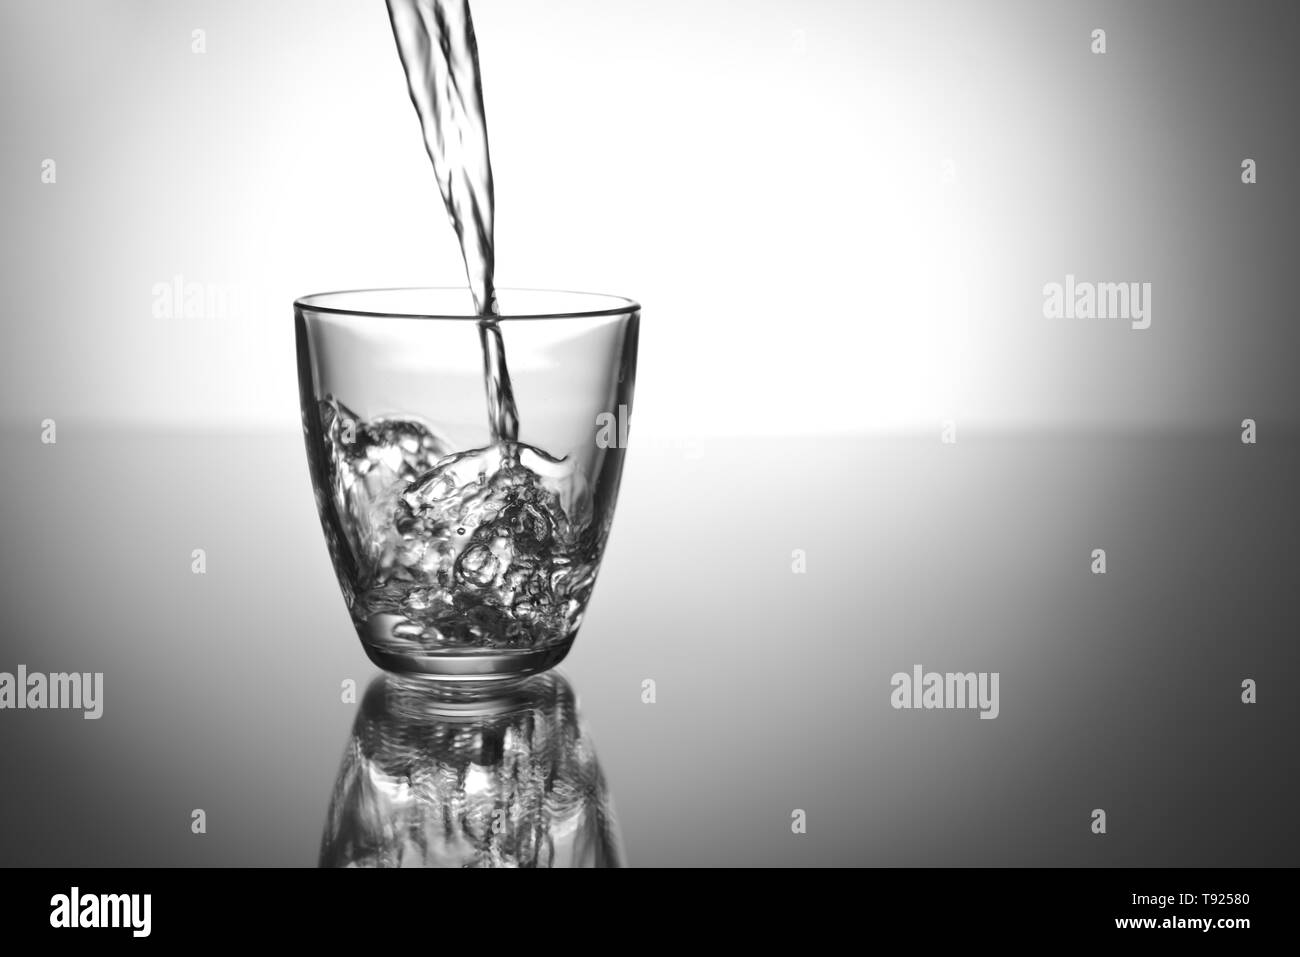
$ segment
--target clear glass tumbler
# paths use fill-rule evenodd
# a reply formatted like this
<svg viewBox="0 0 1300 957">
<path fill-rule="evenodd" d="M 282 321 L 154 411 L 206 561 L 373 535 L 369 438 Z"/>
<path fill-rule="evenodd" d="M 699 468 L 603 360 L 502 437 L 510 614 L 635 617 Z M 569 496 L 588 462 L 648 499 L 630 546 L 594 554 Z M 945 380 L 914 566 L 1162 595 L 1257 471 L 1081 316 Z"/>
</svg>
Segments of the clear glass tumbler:
<svg viewBox="0 0 1300 957">
<path fill-rule="evenodd" d="M 609 533 L 623 465 L 633 397 L 639 318 L 638 304 L 612 296 L 537 290 L 497 290 L 501 314 L 491 330 L 474 314 L 468 290 L 423 288 L 336 292 L 306 296 L 294 303 L 302 421 L 312 482 L 327 544 L 352 619 L 369 658 L 387 671 L 461 681 L 510 679 L 550 668 L 564 658 L 582 621 Z M 489 374 L 510 384 L 519 425 L 513 440 L 489 424 L 502 419 L 489 413 Z"/>
</svg>

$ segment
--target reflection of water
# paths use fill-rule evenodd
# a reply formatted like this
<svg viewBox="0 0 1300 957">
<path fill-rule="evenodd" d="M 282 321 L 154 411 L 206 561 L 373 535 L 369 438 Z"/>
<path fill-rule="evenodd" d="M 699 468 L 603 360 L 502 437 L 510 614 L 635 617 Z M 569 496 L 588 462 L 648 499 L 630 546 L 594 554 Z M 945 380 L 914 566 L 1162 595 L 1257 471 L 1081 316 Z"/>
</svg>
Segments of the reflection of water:
<svg viewBox="0 0 1300 957">
<path fill-rule="evenodd" d="M 487 697 L 447 698 L 432 685 L 380 674 L 367 690 L 336 781 L 321 847 L 320 866 L 395 867 L 617 867 L 622 857 L 610 798 L 591 742 L 580 722 L 573 690 L 562 676 L 549 671 Z"/>
</svg>

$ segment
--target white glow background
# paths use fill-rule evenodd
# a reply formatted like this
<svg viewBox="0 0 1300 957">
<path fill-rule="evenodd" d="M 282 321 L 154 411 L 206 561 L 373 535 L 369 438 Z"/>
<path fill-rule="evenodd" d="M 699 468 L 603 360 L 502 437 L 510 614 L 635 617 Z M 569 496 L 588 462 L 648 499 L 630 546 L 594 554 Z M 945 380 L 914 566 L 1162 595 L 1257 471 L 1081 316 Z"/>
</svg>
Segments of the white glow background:
<svg viewBox="0 0 1300 957">
<path fill-rule="evenodd" d="M 936 428 L 945 417 L 979 427 L 1233 427 L 1243 416 L 1289 418 L 1294 323 L 1275 310 L 1287 286 L 1296 141 L 1289 48 L 1256 30 L 1249 49 L 1219 29 L 1255 5 L 815 2 L 772 3 L 481 0 L 475 6 L 498 195 L 498 283 L 626 294 L 644 303 L 635 435 L 812 433 Z M 193 426 L 290 428 L 298 420 L 290 302 L 301 293 L 352 287 L 463 283 L 461 264 L 427 163 L 381 0 L 238 2 L 10 2 L 0 16 L 5 364 L 3 418 L 35 428 L 40 419 Z M 1153 282 L 1153 328 L 1134 333 L 1124 321 L 1044 320 L 1041 287 L 1070 271 L 1082 280 Z M 245 317 L 152 319 L 153 284 L 184 279 L 243 288 L 253 297 Z M 1258 160 L 1260 184 L 1240 185 L 1239 162 Z M 1106 28 L 1109 53 L 1091 55 L 1088 34 Z M 42 159 L 57 160 L 58 184 L 40 184 Z M 207 53 L 190 53 L 194 28 L 206 30 Z"/>
</svg>

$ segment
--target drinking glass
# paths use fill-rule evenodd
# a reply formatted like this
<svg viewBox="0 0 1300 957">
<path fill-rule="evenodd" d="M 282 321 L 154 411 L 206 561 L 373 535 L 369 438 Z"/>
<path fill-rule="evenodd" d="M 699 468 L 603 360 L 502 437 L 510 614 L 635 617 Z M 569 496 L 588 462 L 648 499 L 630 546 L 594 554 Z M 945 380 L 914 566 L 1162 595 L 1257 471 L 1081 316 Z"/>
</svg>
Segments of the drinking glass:
<svg viewBox="0 0 1300 957">
<path fill-rule="evenodd" d="M 567 655 L 589 601 L 611 524 L 623 466 L 633 395 L 640 308 L 635 302 L 614 296 L 541 290 L 498 289 L 499 318 L 489 326 L 474 311 L 466 289 L 415 288 L 350 291 L 309 295 L 294 302 L 302 420 L 311 478 L 328 549 L 353 623 L 370 660 L 390 672 L 459 681 L 496 681 L 546 670 Z M 507 382 L 518 411 L 516 436 L 501 435 L 489 410 L 493 379 Z"/>
</svg>

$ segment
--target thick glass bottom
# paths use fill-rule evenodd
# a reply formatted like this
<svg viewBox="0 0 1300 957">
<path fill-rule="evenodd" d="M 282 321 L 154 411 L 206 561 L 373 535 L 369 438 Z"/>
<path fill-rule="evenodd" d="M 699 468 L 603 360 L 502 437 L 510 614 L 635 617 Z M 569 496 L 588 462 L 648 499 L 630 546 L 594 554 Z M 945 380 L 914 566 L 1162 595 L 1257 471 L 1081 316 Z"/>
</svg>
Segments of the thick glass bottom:
<svg viewBox="0 0 1300 957">
<path fill-rule="evenodd" d="M 396 637 L 386 614 L 356 625 L 362 644 L 370 660 L 385 671 L 405 676 L 451 682 L 492 683 L 507 682 L 545 671 L 559 664 L 567 655 L 574 639 L 572 635 L 529 648 L 471 647 L 458 646 L 444 648 L 430 647 L 418 641 Z"/>
</svg>

